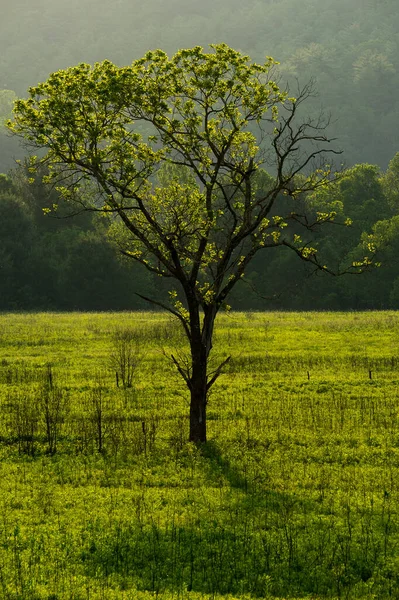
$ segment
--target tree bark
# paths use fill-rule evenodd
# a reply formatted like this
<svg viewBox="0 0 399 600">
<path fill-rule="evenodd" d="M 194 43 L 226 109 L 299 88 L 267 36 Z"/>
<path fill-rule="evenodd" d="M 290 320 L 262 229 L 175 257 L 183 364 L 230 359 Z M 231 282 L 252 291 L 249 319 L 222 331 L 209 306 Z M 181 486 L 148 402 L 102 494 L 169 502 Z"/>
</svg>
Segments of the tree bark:
<svg viewBox="0 0 399 600">
<path fill-rule="evenodd" d="M 203 443 L 207 441 L 206 420 L 207 396 L 207 358 L 205 349 L 201 343 L 201 347 L 193 349 L 192 356 L 192 376 L 190 380 L 190 424 L 189 441 L 197 443 Z"/>
<path fill-rule="evenodd" d="M 191 351 L 191 364 L 192 368 L 189 382 L 190 396 L 190 427 L 189 440 L 196 443 L 203 443 L 207 441 L 207 427 L 206 420 L 207 398 L 210 385 L 208 381 L 208 359 L 212 346 L 212 342 L 214 323 L 217 312 L 216 305 L 211 305 L 204 308 L 204 312 L 202 328 L 200 326 L 198 304 L 197 302 L 191 313 L 192 318 L 191 323 L 197 325 L 191 328 L 191 337 L 190 341 Z"/>
<path fill-rule="evenodd" d="M 206 390 L 193 389 L 191 391 L 190 414 L 190 422 L 189 441 L 196 443 L 205 443 L 207 440 L 206 413 Z"/>
</svg>

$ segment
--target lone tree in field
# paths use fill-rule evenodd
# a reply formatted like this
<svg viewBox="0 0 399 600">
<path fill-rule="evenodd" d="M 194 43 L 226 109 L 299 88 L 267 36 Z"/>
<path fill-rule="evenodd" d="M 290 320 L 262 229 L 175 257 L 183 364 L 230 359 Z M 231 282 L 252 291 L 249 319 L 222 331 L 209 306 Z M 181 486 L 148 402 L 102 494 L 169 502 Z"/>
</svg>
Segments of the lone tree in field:
<svg viewBox="0 0 399 600">
<path fill-rule="evenodd" d="M 82 209 L 115 214 L 124 232 L 120 237 L 123 253 L 142 264 L 150 271 L 175 282 L 177 287 L 164 302 L 155 302 L 180 319 L 190 346 L 191 356 L 189 366 L 173 359 L 190 392 L 190 441 L 205 442 L 207 395 L 226 361 L 210 374 L 208 364 L 216 315 L 256 254 L 268 248 L 286 246 L 318 268 L 328 270 L 318 261 L 316 250 L 302 240 L 298 231 L 300 227 L 308 231 L 333 219 L 332 212 L 316 213 L 312 221 L 303 211 L 302 195 L 329 184 L 331 176 L 328 168 L 320 168 L 330 140 L 325 136 L 325 122 L 318 118 L 297 122 L 297 113 L 312 91 L 307 86 L 293 99 L 274 80 L 274 61 L 270 58 L 262 65 L 253 63 L 241 53 L 222 44 L 212 46 L 208 54 L 199 47 L 180 51 L 170 59 L 160 50 L 150 52 L 128 67 L 119 68 L 107 61 L 91 67 L 83 64 L 52 74 L 46 82 L 30 89 L 28 99 L 16 102 L 11 130 L 24 137 L 30 147 L 41 149 L 40 159 L 33 159 L 33 165 L 48 165 L 48 179 Z M 266 166 L 272 175 L 261 177 L 260 166 Z"/>
</svg>

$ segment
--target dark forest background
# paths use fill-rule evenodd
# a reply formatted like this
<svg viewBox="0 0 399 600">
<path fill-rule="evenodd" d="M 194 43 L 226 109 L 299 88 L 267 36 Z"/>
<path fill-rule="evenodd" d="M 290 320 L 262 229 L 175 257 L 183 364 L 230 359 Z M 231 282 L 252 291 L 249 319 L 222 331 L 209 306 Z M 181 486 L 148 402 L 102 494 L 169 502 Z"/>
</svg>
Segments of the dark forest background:
<svg viewBox="0 0 399 600">
<path fill-rule="evenodd" d="M 308 111 L 323 110 L 333 116 L 328 135 L 336 137 L 347 172 L 325 198 L 310 198 L 303 201 L 321 204 L 335 202 L 340 217 L 353 219 L 352 227 L 330 225 L 317 239 L 318 248 L 329 264 L 341 265 L 350 260 L 363 235 L 374 232 L 386 241 L 380 255 L 382 266 L 360 276 L 315 276 L 300 260 L 278 248 L 259 255 L 231 300 L 234 309 L 370 309 L 399 307 L 399 133 L 399 13 L 396 0 L 254 0 L 239 2 L 235 0 L 148 0 L 144 3 L 128 0 L 72 0 L 65 2 L 50 0 L 15 0 L 2 10 L 0 24 L 0 121 L 5 122 L 15 97 L 24 97 L 28 87 L 46 79 L 50 72 L 81 62 L 93 63 L 107 58 L 122 66 L 143 55 L 148 49 L 160 47 L 172 54 L 178 48 L 224 41 L 260 62 L 268 54 L 280 61 L 280 78 L 294 87 L 313 79 L 319 94 L 308 103 Z M 0 209 L 0 310 L 111 310 L 145 308 L 137 293 L 155 296 L 162 293 L 161 282 L 132 263 L 121 261 L 108 235 L 109 222 L 89 213 L 79 217 L 56 219 L 43 213 L 42 208 L 60 200 L 37 180 L 32 184 L 23 160 L 23 148 L 0 127 Z M 23 165 L 16 169 L 15 159 L 21 159 Z"/>
</svg>

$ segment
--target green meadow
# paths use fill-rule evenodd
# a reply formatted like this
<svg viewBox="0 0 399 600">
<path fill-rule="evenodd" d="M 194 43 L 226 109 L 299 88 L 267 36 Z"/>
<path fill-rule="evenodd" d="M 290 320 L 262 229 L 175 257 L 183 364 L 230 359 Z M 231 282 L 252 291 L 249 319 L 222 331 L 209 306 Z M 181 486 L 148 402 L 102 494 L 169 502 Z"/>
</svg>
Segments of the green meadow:
<svg viewBox="0 0 399 600">
<path fill-rule="evenodd" d="M 188 351 L 178 324 L 164 313 L 137 313 L 1 314 L 0 322 L 0 598 L 7 600 L 137 600 L 273 598 L 309 599 L 380 599 L 399 598 L 399 312 L 343 313 L 232 313 L 219 316 L 212 355 L 216 364 L 231 354 L 232 359 L 210 393 L 208 408 L 208 442 L 203 448 L 188 443 L 188 393 L 170 358 L 171 353 L 184 361 Z"/>
</svg>

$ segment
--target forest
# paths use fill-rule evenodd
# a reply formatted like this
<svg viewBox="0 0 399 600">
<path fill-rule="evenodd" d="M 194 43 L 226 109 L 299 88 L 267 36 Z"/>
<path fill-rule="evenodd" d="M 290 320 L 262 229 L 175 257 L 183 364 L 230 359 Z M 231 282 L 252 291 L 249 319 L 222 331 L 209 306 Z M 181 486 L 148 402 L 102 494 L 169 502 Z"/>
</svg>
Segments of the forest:
<svg viewBox="0 0 399 600">
<path fill-rule="evenodd" d="M 130 310 L 150 307 L 138 294 L 160 299 L 168 289 L 164 282 L 118 252 L 110 234 L 110 221 L 89 212 L 75 217 L 67 217 L 69 208 L 55 192 L 48 189 L 38 176 L 34 183 L 29 183 L 30 174 L 27 165 L 0 177 L 0 198 L 4 209 L 0 227 L 1 285 L 0 310 Z M 323 273 L 316 274 L 313 268 L 284 248 L 266 250 L 254 259 L 244 277 L 232 294 L 230 302 L 235 310 L 336 310 L 397 308 L 399 300 L 398 251 L 399 247 L 399 219 L 397 212 L 399 204 L 399 158 L 397 154 L 384 174 L 374 165 L 357 165 L 347 170 L 345 174 L 329 192 L 329 197 L 311 199 L 324 205 L 333 203 L 339 214 L 342 223 L 332 223 L 317 234 L 316 241 L 321 256 L 336 270 L 350 260 L 367 231 L 382 239 L 378 255 L 381 266 L 361 274 L 336 277 Z M 58 214 L 43 214 L 43 207 L 59 204 Z M 341 224 L 348 218 L 353 222 L 349 227 Z"/>
<path fill-rule="evenodd" d="M 256 258 L 232 297 L 234 309 L 361 309 L 396 308 L 399 297 L 399 284 L 396 273 L 398 171 L 399 167 L 397 122 L 398 106 L 397 40 L 398 16 L 392 1 L 376 2 L 339 1 L 333 7 L 324 0 L 312 0 L 299 4 L 291 0 L 241 3 L 213 3 L 149 2 L 144 5 L 122 1 L 112 4 L 86 1 L 84 12 L 76 2 L 65 4 L 43 0 L 32 6 L 19 1 L 7 10 L 0 23 L 2 90 L 0 94 L 0 115 L 3 123 L 10 116 L 13 100 L 26 95 L 29 86 L 46 79 L 50 72 L 84 61 L 91 63 L 107 58 L 118 64 L 128 64 L 151 47 L 158 46 L 171 53 L 180 47 L 224 41 L 249 54 L 253 60 L 261 60 L 269 54 L 279 61 L 279 78 L 294 89 L 312 79 L 318 94 L 307 102 L 308 112 L 323 110 L 331 119 L 328 132 L 342 152 L 337 167 L 347 169 L 344 177 L 331 191 L 329 202 L 336 202 L 342 215 L 352 220 L 353 226 L 346 228 L 333 226 L 325 229 L 316 243 L 327 259 L 335 264 L 344 263 L 361 242 L 361 237 L 376 231 L 386 240 L 379 259 L 383 266 L 359 277 L 312 277 L 307 267 L 287 252 L 268 252 Z M 138 267 L 120 259 L 111 244 L 107 221 L 88 215 L 76 219 L 55 219 L 42 214 L 50 192 L 36 179 L 34 184 L 27 184 L 31 178 L 24 163 L 24 151 L 3 126 L 0 138 L 1 201 L 4 207 L 0 241 L 1 285 L 0 309 L 5 310 L 115 310 L 143 308 L 143 301 L 134 293 L 163 294 L 159 281 Z M 15 159 L 21 160 L 23 165 L 16 168 Z"/>
</svg>

